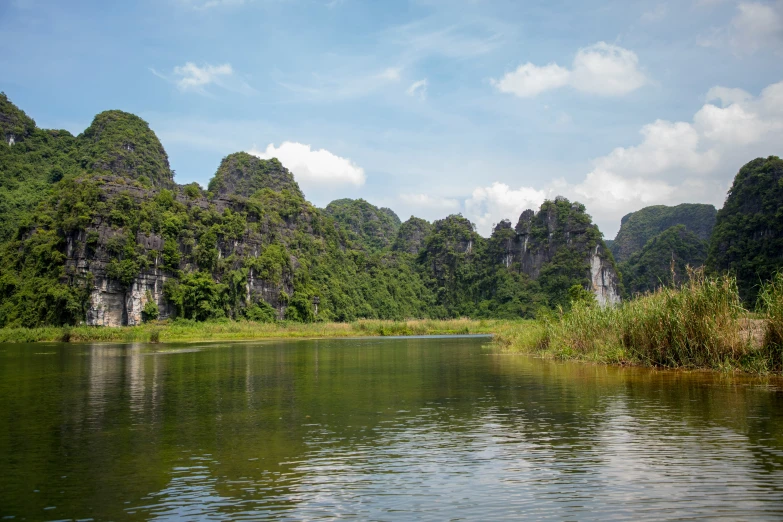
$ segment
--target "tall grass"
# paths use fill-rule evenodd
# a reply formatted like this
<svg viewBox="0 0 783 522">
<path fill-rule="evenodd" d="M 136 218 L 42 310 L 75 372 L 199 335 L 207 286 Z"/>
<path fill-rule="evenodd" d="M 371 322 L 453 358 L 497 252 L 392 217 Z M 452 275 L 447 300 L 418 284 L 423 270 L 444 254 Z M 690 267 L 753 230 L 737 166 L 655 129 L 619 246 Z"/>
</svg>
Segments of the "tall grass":
<svg viewBox="0 0 783 522">
<path fill-rule="evenodd" d="M 729 276 L 707 277 L 700 271 L 691 271 L 689 281 L 678 287 L 664 287 L 615 307 L 601 308 L 592 304 L 575 303 L 571 310 L 543 320 L 526 335 L 502 333 L 498 339 L 511 350 L 535 352 L 554 357 L 583 359 L 611 363 L 672 367 L 730 369 L 740 368 L 751 371 L 766 371 L 774 369 L 767 352 L 760 350 L 748 330 L 755 323 L 741 304 L 735 279 Z M 766 345 L 776 341 L 778 357 L 783 336 L 783 277 L 771 291 L 775 305 L 768 314 L 777 318 L 774 329 L 768 328 Z"/>
<path fill-rule="evenodd" d="M 771 281 L 764 285 L 759 296 L 761 308 L 764 314 L 766 323 L 765 327 L 763 349 L 772 369 L 776 371 L 783 371 L 783 272 L 779 272 Z"/>
</svg>

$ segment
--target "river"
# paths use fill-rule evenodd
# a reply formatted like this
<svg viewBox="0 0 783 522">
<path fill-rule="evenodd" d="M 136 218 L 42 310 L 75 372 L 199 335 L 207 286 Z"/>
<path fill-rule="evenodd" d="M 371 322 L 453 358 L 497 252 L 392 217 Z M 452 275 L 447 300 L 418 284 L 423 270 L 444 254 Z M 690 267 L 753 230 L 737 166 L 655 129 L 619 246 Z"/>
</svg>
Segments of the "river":
<svg viewBox="0 0 783 522">
<path fill-rule="evenodd" d="M 783 518 L 783 382 L 778 378 L 732 377 L 715 373 L 666 371 L 598 366 L 494 353 L 483 337 L 437 337 L 146 345 L 0 344 L 0 519 L 178 520 L 358 518 L 362 520 L 637 519 L 687 518 L 778 519 Z"/>
</svg>

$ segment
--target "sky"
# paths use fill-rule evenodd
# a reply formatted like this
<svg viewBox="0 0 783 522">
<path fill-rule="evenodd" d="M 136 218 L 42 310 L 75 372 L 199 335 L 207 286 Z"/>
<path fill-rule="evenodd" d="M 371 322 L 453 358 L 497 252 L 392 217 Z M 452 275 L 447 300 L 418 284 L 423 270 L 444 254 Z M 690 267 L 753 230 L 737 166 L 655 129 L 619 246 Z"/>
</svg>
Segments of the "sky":
<svg viewBox="0 0 783 522">
<path fill-rule="evenodd" d="M 583 203 L 607 239 L 614 238 L 623 215 L 652 204 L 711 203 L 720 208 L 738 168 L 755 157 L 783 154 L 783 0 L 574 1 L 526 0 L 140 0 L 133 2 L 22 0 L 0 0 L 0 88 L 42 128 L 63 128 L 79 135 L 98 112 L 118 108 L 145 118 L 165 146 L 177 182 L 207 185 L 225 155 L 244 150 L 263 158 L 276 157 L 293 172 L 308 200 L 320 207 L 344 196 L 391 208 L 404 220 L 413 215 L 433 221 L 458 212 L 471 220 L 485 237 L 502 218 L 516 223 L 520 213 L 558 195 Z"/>
</svg>

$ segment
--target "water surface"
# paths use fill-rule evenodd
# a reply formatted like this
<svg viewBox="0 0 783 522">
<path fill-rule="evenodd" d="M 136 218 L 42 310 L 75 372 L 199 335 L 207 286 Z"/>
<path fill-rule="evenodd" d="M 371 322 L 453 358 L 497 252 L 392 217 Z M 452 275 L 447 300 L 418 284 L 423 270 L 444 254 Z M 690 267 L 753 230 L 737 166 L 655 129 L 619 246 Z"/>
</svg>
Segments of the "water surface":
<svg viewBox="0 0 783 522">
<path fill-rule="evenodd" d="M 725 518 L 780 519 L 783 515 L 783 390 L 779 379 L 731 378 L 716 374 L 624 369 L 495 354 L 483 347 L 485 338 L 331 340 L 173 345 L 0 345 L 0 517 L 34 520 L 91 519 L 304 519 L 346 517 L 377 520 L 546 518 L 563 519 Z"/>
</svg>

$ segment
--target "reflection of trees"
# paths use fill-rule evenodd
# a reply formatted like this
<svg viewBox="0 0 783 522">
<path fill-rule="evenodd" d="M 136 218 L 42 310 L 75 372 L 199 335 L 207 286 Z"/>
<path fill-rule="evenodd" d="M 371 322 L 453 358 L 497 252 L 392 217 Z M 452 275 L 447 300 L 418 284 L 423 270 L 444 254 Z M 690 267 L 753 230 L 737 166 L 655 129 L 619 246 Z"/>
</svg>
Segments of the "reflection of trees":
<svg viewBox="0 0 783 522">
<path fill-rule="evenodd" d="M 46 505 L 28 492 L 37 488 L 52 495 L 60 490 L 60 476 L 69 475 L 67 503 L 58 498 L 58 518 L 88 514 L 102 518 L 124 518 L 124 510 L 136 510 L 139 517 L 179 513 L 183 502 L 205 495 L 216 501 L 206 508 L 228 514 L 246 510 L 296 509 L 298 514 L 312 515 L 320 502 L 349 502 L 353 492 L 374 493 L 379 484 L 403 485 L 403 477 L 427 480 L 427 492 L 458 490 L 492 499 L 522 495 L 538 505 L 554 505 L 568 488 L 580 488 L 591 497 L 579 501 L 588 508 L 600 500 L 613 503 L 612 489 L 619 482 L 675 479 L 690 466 L 710 470 L 713 462 L 747 470 L 748 488 L 765 487 L 780 499 L 780 491 L 761 475 L 780 473 L 783 423 L 780 395 L 757 387 L 764 382 L 697 373 L 661 372 L 553 362 L 526 357 L 498 356 L 477 350 L 478 341 L 449 340 L 434 350 L 430 339 L 391 341 L 371 339 L 213 345 L 201 351 L 159 352 L 147 346 L 96 346 L 79 355 L 64 348 L 50 360 L 21 357 L 0 369 L 0 410 L 15 418 L 1 434 L 0 450 L 9 473 L 0 479 L 0 505 L 36 510 Z M 478 477 L 497 477 L 496 482 L 472 483 Z M 14 463 L 9 460 L 13 454 L 25 455 Z"/>
</svg>

